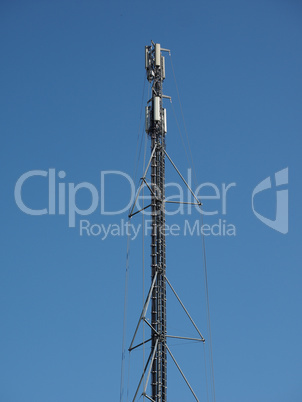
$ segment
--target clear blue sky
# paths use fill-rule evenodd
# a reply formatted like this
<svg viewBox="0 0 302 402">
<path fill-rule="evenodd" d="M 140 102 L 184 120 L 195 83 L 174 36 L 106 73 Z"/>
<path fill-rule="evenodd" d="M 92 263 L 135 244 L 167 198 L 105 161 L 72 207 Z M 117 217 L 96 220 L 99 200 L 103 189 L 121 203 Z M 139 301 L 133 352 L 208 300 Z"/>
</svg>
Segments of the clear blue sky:
<svg viewBox="0 0 302 402">
<path fill-rule="evenodd" d="M 221 206 L 217 200 L 204 200 L 204 209 L 220 209 L 218 216 L 204 217 L 205 223 L 214 224 L 220 218 L 236 226 L 236 236 L 207 236 L 206 242 L 216 394 L 218 402 L 297 402 L 302 400 L 301 245 L 301 203 L 302 5 L 298 0 L 160 1 L 10 1 L 3 0 L 0 5 L 1 81 L 1 203 L 0 334 L 0 402 L 116 402 L 119 398 L 126 250 L 127 237 L 79 236 L 79 219 L 88 219 L 93 223 L 108 225 L 127 218 L 126 212 L 121 216 L 102 216 L 98 210 L 86 217 L 76 217 L 76 228 L 68 227 L 68 215 L 29 216 L 19 209 L 14 198 L 15 184 L 21 175 L 32 170 L 63 170 L 67 175 L 57 183 L 91 183 L 100 190 L 100 171 L 119 170 L 133 176 L 144 79 L 144 47 L 152 40 L 171 50 L 173 62 L 199 183 L 237 183 L 228 193 L 226 217 L 221 215 Z M 207 324 L 200 312 L 204 309 L 200 238 L 180 236 L 168 239 L 167 272 L 204 333 Z M 289 173 L 289 232 L 283 234 L 265 225 L 252 213 L 251 196 L 256 184 L 286 167 Z M 131 337 L 142 299 L 140 253 L 141 239 L 131 243 L 132 261 L 130 265 L 127 337 Z M 23 199 L 32 208 L 46 208 L 48 202 L 47 177 L 35 177 L 24 184 Z M 168 118 L 167 150 L 183 171 L 188 167 L 171 108 L 167 102 Z M 116 178 L 107 179 L 106 206 L 119 208 L 130 195 L 126 182 Z M 276 214 L 276 188 L 255 197 L 255 208 L 262 215 L 274 220 Z M 187 375 L 200 389 L 204 383 L 198 363 L 186 364 L 186 347 L 177 345 L 174 354 L 184 361 Z M 170 63 L 167 59 L 165 93 L 171 96 L 180 123 L 181 117 Z M 177 392 L 179 376 L 169 382 L 170 402 L 189 402 L 192 398 Z M 79 207 L 86 209 L 91 201 L 84 190 L 78 200 Z M 145 278 L 149 281 L 149 247 L 145 241 Z M 170 323 L 178 316 L 171 306 Z M 135 382 L 135 366 L 130 370 Z"/>
</svg>

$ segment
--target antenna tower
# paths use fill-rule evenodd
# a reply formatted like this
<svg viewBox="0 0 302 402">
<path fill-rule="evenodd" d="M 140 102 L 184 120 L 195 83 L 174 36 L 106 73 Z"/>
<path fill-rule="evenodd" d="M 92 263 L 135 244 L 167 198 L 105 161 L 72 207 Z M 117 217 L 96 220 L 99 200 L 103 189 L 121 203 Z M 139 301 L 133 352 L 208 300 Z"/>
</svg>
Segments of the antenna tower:
<svg viewBox="0 0 302 402">
<path fill-rule="evenodd" d="M 165 161 L 167 157 L 195 199 L 191 204 L 200 206 L 201 204 L 167 153 L 165 140 L 167 129 L 166 110 L 163 106 L 163 99 L 170 97 L 163 94 L 163 82 L 165 78 L 165 59 L 162 53 L 170 50 L 161 48 L 160 44 L 152 42 L 150 46 L 145 46 L 145 65 L 148 82 L 152 83 L 152 96 L 145 109 L 145 130 L 151 140 L 151 154 L 134 203 L 129 218 L 147 208 L 151 208 L 152 223 L 151 238 L 151 285 L 129 348 L 130 352 L 146 343 L 151 342 L 151 350 L 133 398 L 133 402 L 143 396 L 152 402 L 167 402 L 167 354 L 169 354 L 196 400 L 198 401 L 197 397 L 173 355 L 167 343 L 167 338 L 175 338 L 205 342 L 204 338 L 169 281 L 166 274 L 166 250 L 165 227 L 165 203 L 170 202 L 165 197 Z M 198 333 L 198 337 L 192 338 L 171 335 L 167 334 L 166 313 L 166 289 L 167 283 Z M 134 211 L 140 191 L 145 184 L 151 194 L 151 203 L 147 206 L 140 210 Z M 135 339 L 139 328 L 142 322 L 148 325 L 152 333 L 148 340 L 135 345 Z M 151 181 L 147 181 L 146 176 L 150 168 L 151 172 Z M 150 319 L 146 318 L 149 305 L 151 305 Z M 151 395 L 147 395 L 148 385 L 151 385 Z"/>
</svg>

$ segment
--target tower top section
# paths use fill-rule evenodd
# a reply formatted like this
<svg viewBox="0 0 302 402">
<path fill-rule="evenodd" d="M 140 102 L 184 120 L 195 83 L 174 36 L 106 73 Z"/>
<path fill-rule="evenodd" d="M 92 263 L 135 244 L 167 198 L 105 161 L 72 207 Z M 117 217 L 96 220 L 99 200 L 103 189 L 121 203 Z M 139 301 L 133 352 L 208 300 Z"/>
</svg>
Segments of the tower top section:
<svg viewBox="0 0 302 402">
<path fill-rule="evenodd" d="M 161 45 L 158 43 L 154 43 L 152 40 L 150 46 L 145 46 L 145 66 L 148 82 L 152 82 L 155 78 L 163 80 L 165 79 L 165 59 L 163 55 L 162 57 L 162 52 L 171 52 L 167 49 L 161 48 Z"/>
<path fill-rule="evenodd" d="M 167 127 L 166 110 L 163 106 L 163 98 L 167 98 L 171 100 L 170 96 L 163 95 L 162 90 L 163 82 L 165 78 L 165 59 L 161 52 L 171 52 L 167 49 L 163 49 L 159 43 L 155 43 L 151 40 L 151 45 L 145 47 L 145 66 L 147 79 L 152 85 L 152 96 L 145 109 L 145 131 L 150 135 L 154 134 L 162 139 L 167 131 Z"/>
</svg>

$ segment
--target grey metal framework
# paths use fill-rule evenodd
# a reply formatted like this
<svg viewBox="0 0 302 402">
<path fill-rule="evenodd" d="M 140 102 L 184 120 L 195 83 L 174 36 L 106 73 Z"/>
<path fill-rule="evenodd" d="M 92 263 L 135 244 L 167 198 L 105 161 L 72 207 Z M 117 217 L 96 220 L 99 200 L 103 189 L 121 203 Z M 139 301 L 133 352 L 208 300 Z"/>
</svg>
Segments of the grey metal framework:
<svg viewBox="0 0 302 402">
<path fill-rule="evenodd" d="M 165 76 L 165 60 L 162 55 L 162 51 L 169 51 L 152 42 L 150 46 L 145 46 L 145 66 L 148 80 L 152 85 L 152 96 L 146 107 L 146 131 L 151 140 L 151 156 L 143 176 L 136 198 L 129 216 L 130 218 L 147 208 L 151 208 L 152 223 L 151 238 L 151 285 L 129 349 L 130 351 L 151 341 L 151 350 L 136 390 L 133 401 L 142 395 L 149 400 L 155 402 L 167 402 L 167 353 L 170 355 L 188 386 L 194 398 L 198 401 L 197 397 L 167 344 L 167 338 L 176 338 L 204 342 L 205 340 L 182 302 L 166 276 L 166 257 L 165 222 L 165 203 L 170 201 L 165 201 L 165 162 L 167 157 L 185 184 L 189 189 L 194 198 L 193 205 L 202 205 L 190 188 L 166 151 L 165 135 L 167 130 L 166 111 L 163 106 L 163 98 L 170 98 L 162 94 L 162 89 Z M 198 334 L 196 338 L 181 337 L 167 334 L 166 319 L 166 285 L 169 286 L 189 318 Z M 140 191 L 145 184 L 151 194 L 151 204 L 138 211 L 134 211 Z M 134 343 L 139 327 L 142 322 L 150 326 L 151 334 L 149 339 L 136 345 Z M 147 317 L 147 310 L 151 303 L 151 322 Z M 146 175 L 150 168 L 151 172 L 151 182 L 147 182 Z M 151 384 L 151 395 L 147 395 L 147 386 Z M 138 392 L 143 388 L 142 393 Z"/>
</svg>

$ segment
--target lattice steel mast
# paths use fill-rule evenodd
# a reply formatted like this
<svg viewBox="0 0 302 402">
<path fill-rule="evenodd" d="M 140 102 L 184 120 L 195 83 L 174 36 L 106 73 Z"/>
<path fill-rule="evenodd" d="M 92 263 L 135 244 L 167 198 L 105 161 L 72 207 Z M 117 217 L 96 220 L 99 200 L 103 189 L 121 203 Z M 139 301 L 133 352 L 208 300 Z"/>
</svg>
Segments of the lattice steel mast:
<svg viewBox="0 0 302 402">
<path fill-rule="evenodd" d="M 147 108 L 146 128 L 151 138 L 151 149 L 155 149 L 151 162 L 151 190 L 152 188 L 151 201 L 152 230 L 151 239 L 151 260 L 152 282 L 155 277 L 155 284 L 152 292 L 151 337 L 151 349 L 155 351 L 151 374 L 152 400 L 165 402 L 167 393 L 167 363 L 166 340 L 166 285 L 165 281 L 166 261 L 166 251 L 165 234 L 163 229 L 165 225 L 164 190 L 165 178 L 165 134 L 166 130 L 165 117 L 165 110 L 162 104 L 162 84 L 165 77 L 164 68 L 164 59 L 161 55 L 160 44 L 155 44 L 154 49 L 150 47 L 146 47 L 146 61 L 147 77 L 149 81 L 153 81 L 152 88 L 152 107 Z"/>
<path fill-rule="evenodd" d="M 152 85 L 152 96 L 146 107 L 146 117 L 145 130 L 151 139 L 151 156 L 143 176 L 136 198 L 129 216 L 131 217 L 147 208 L 151 208 L 152 223 L 151 240 L 151 286 L 147 297 L 129 349 L 130 351 L 146 343 L 151 341 L 151 350 L 134 396 L 133 401 L 137 399 L 141 385 L 144 384 L 142 395 L 152 402 L 167 402 L 167 352 L 169 353 L 193 395 L 198 400 L 193 390 L 173 355 L 167 344 L 167 337 L 205 342 L 202 335 L 167 278 L 166 271 L 165 211 L 165 203 L 170 202 L 165 199 L 165 160 L 166 156 L 190 191 L 194 198 L 192 204 L 200 206 L 200 202 L 186 182 L 167 153 L 165 147 L 165 136 L 167 131 L 166 110 L 163 106 L 163 98 L 171 98 L 163 94 L 162 89 L 165 76 L 165 60 L 161 52 L 170 50 L 161 48 L 160 44 L 152 42 L 151 46 L 145 46 L 145 66 L 148 80 Z M 178 336 L 167 335 L 166 312 L 166 284 L 168 284 L 198 333 L 199 338 L 186 338 Z M 138 211 L 134 211 L 140 191 L 143 185 L 147 186 L 151 194 L 151 203 L 147 206 Z M 133 346 L 140 325 L 142 321 L 150 327 L 151 335 L 150 339 Z M 146 317 L 149 304 L 151 304 L 151 323 Z M 147 395 L 147 387 L 151 376 L 151 396 Z M 151 173 L 151 182 L 147 183 L 146 176 L 150 167 Z"/>
</svg>

